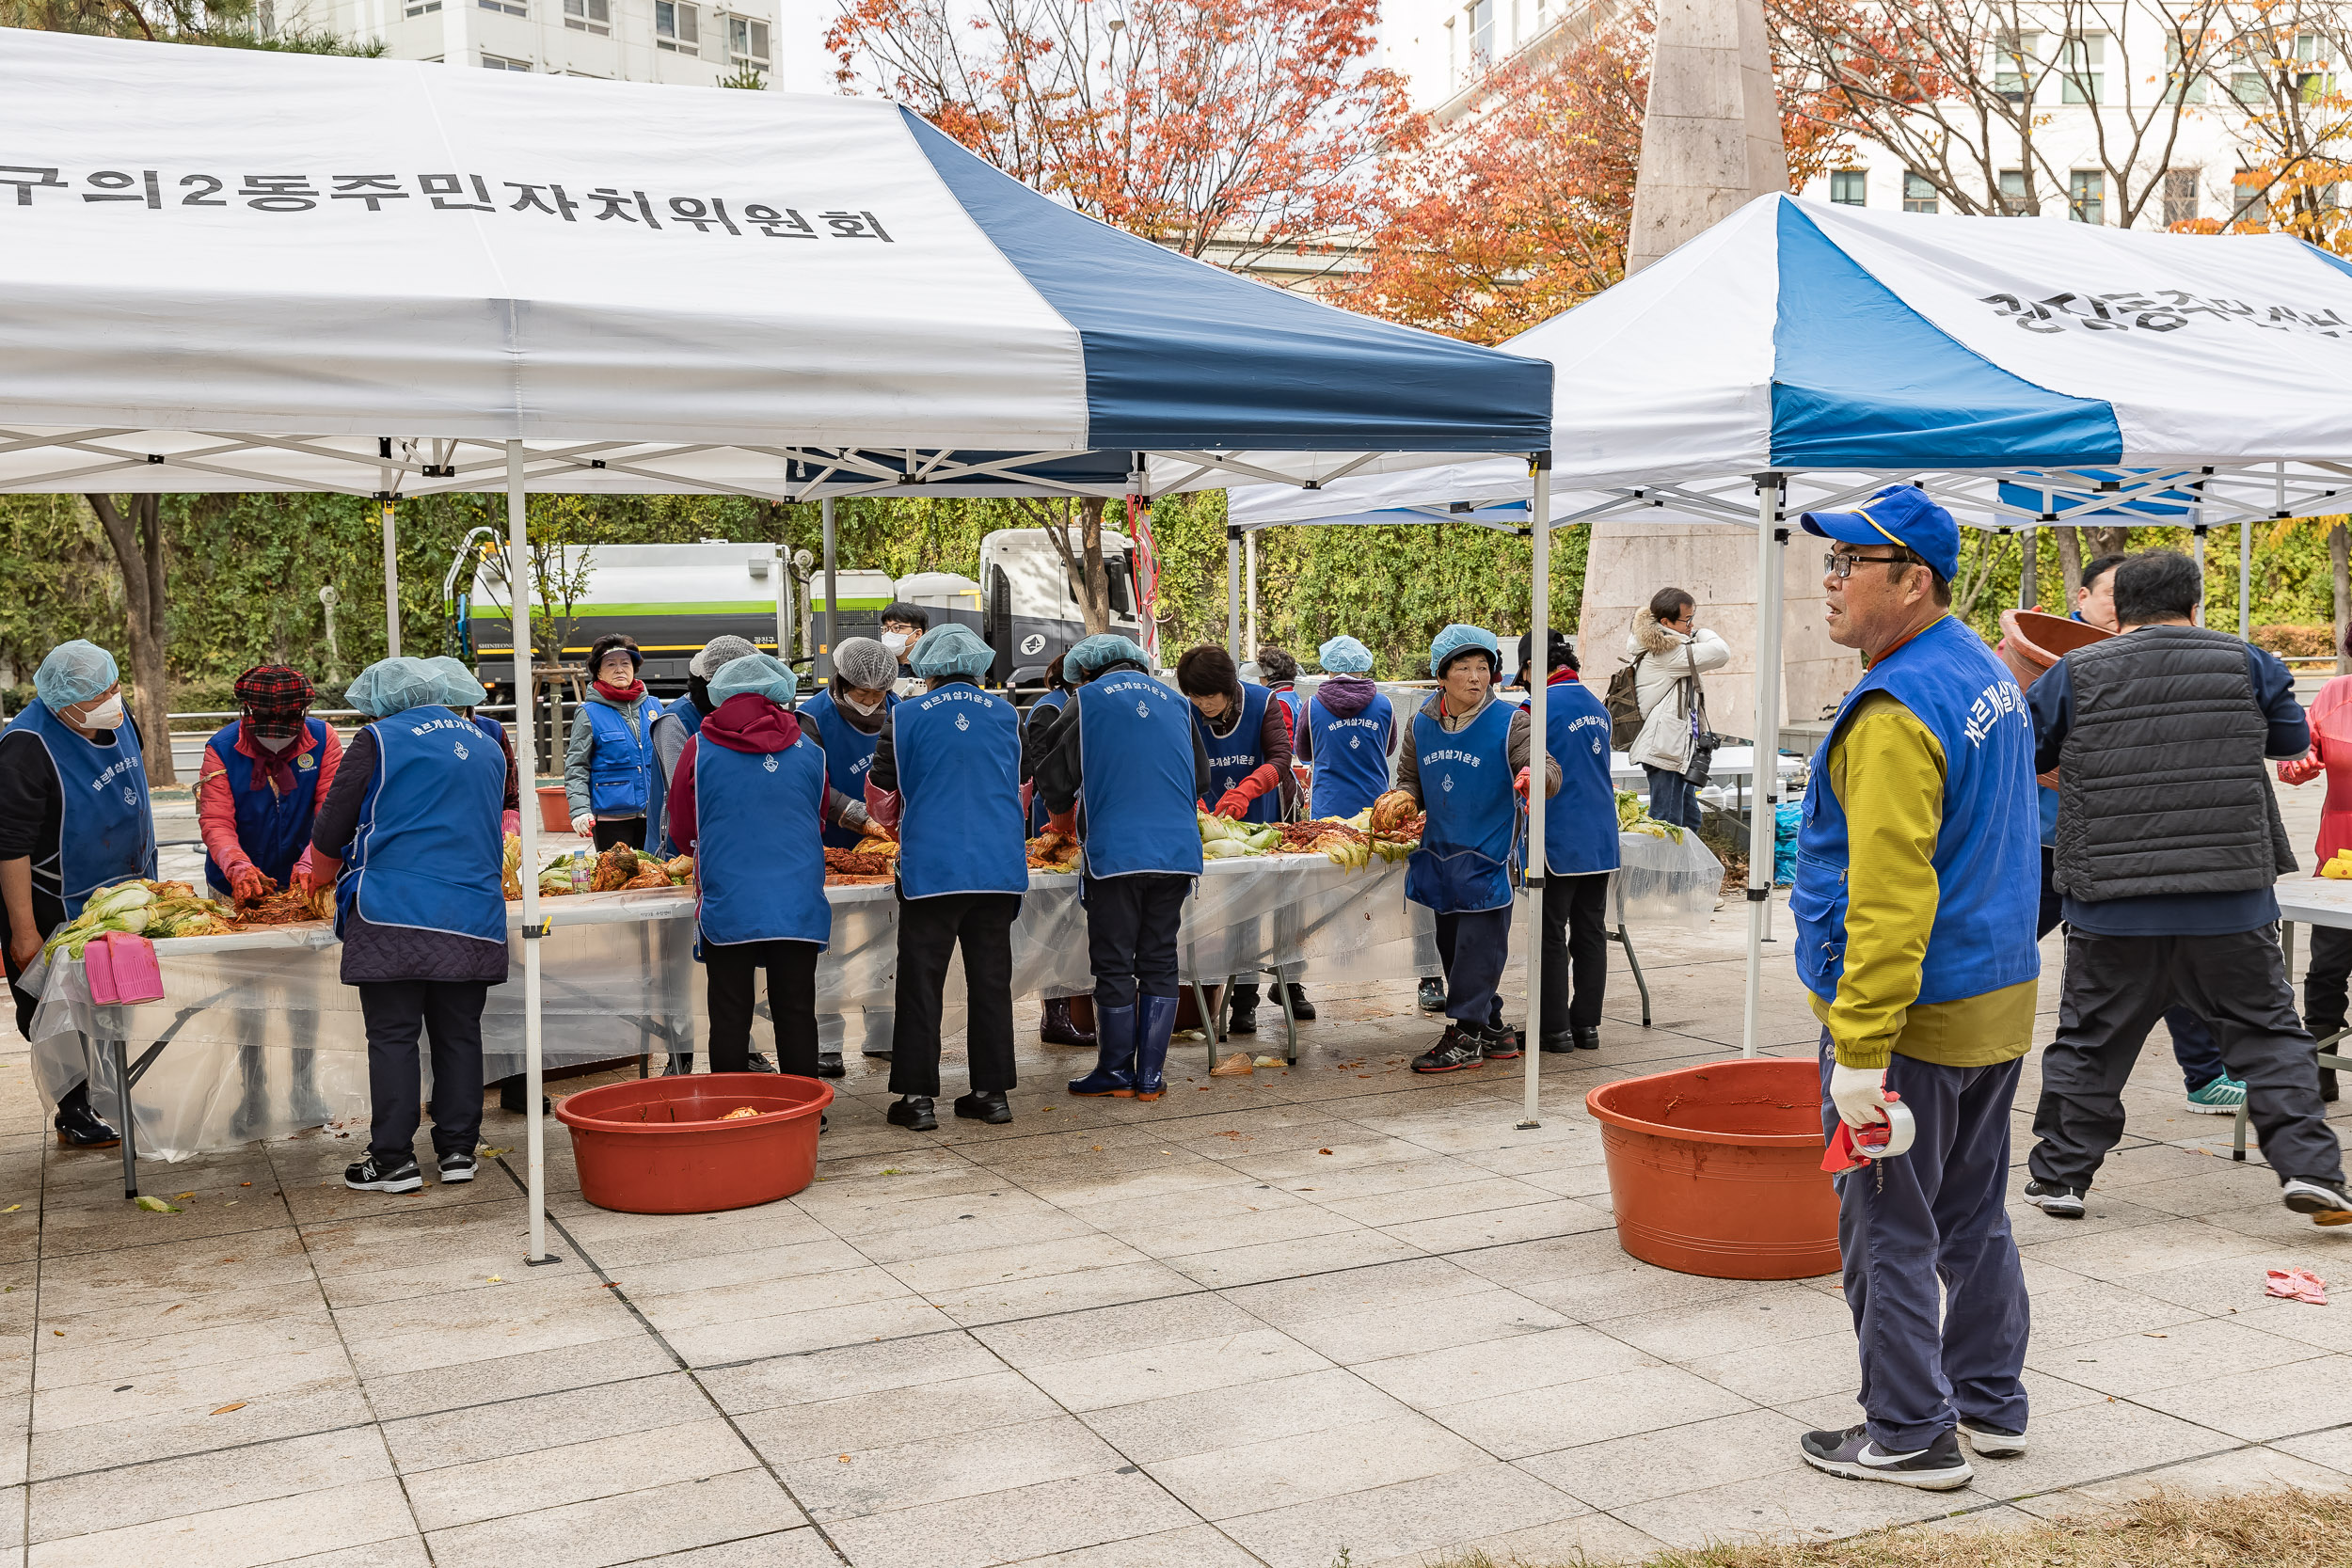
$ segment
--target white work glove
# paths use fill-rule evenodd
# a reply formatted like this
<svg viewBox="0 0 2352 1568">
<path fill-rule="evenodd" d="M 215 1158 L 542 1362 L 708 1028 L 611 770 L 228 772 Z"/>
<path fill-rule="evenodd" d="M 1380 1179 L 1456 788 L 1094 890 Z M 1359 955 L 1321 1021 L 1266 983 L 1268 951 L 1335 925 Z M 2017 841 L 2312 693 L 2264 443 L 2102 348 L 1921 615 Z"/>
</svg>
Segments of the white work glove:
<svg viewBox="0 0 2352 1568">
<path fill-rule="evenodd" d="M 1886 1122 L 1888 1118 L 1884 1111 L 1883 1069 L 1858 1069 L 1835 1064 L 1830 1077 L 1829 1095 L 1841 1119 L 1850 1127 L 1862 1128 Z"/>
</svg>

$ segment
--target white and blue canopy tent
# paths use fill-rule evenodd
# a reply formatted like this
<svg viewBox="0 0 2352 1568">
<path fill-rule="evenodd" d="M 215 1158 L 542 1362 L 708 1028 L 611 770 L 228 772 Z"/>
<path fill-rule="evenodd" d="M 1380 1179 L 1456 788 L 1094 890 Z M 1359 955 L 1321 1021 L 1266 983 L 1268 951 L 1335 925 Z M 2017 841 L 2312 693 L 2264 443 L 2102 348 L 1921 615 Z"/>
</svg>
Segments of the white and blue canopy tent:
<svg viewBox="0 0 2352 1568">
<path fill-rule="evenodd" d="M 1715 521 L 1756 530 L 1760 594 L 1756 741 L 1760 757 L 1778 749 L 1782 562 L 1797 513 L 1848 508 L 1887 483 L 1918 483 L 1974 528 L 2179 523 L 2240 526 L 2242 586 L 2252 524 L 2352 510 L 2352 265 L 2287 236 L 2202 236 L 2136 232 L 2066 222 L 1946 217 L 1828 206 L 1777 195 L 1759 198 L 1635 277 L 1502 345 L 1555 366 L 1551 471 L 1446 456 L 1304 459 L 1323 471 L 1236 490 L 1230 510 L 1237 529 L 1466 518 L 1534 531 L 1604 519 Z M 1752 820 L 1745 1052 L 1755 1053 L 1773 818 L 1769 799 Z M 1545 629 L 1548 551 L 1538 546 L 1534 608 L 1538 642 Z M 1530 942 L 1529 1008 L 1538 1006 L 1541 970 Z M 1529 1054 L 1528 1117 L 1534 1114 L 1536 1054 Z M 1541 801 L 1531 801 L 1531 833 L 1541 834 Z"/>
<path fill-rule="evenodd" d="M 858 494 L 1150 497 L 1250 476 L 1312 478 L 1291 454 L 1382 451 L 1534 454 L 1549 437 L 1549 366 L 1346 313 L 1206 266 L 1075 214 L 993 169 L 901 108 L 882 102 L 618 83 L 388 61 L 199 49 L 0 29 L 0 493 L 319 491 L 382 497 L 505 490 L 514 599 L 531 602 L 524 502 L 528 492 L 728 494 L 791 502 Z M 537 949 L 525 941 L 532 1259 L 545 1256 Z M 540 927 L 535 879 L 524 878 L 524 930 Z M 517 647 L 516 678 L 529 724 L 528 648 Z M 524 859 L 537 864 L 535 814 L 524 813 Z M 1197 475 L 1182 486 L 1153 482 L 1154 467 Z"/>
</svg>

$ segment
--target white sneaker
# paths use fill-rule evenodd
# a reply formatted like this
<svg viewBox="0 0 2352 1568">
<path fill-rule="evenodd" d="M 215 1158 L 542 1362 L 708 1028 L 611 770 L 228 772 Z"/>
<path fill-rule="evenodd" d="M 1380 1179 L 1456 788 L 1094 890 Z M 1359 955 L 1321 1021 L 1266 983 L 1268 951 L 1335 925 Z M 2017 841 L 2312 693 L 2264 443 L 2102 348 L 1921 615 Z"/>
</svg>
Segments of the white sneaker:
<svg viewBox="0 0 2352 1568">
<path fill-rule="evenodd" d="M 1979 1455 L 1988 1457 L 2012 1457 L 2022 1455 L 2026 1451 L 2027 1438 L 2025 1431 L 2010 1432 L 1963 1417 L 1958 1422 L 1958 1430 L 1968 1438 L 1970 1445 Z"/>
</svg>

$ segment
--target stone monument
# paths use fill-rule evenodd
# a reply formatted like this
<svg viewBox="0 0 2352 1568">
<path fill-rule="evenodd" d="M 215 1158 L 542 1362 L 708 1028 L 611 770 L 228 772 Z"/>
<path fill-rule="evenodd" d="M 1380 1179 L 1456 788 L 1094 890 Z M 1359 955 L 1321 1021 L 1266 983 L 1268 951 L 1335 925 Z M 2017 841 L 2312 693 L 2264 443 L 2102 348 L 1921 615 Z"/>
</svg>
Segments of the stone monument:
<svg viewBox="0 0 2352 1568">
<path fill-rule="evenodd" d="M 1788 190 L 1786 155 L 1761 0 L 1661 0 L 1628 255 L 1629 276 L 1693 237 L 1757 196 Z M 1743 736 L 1754 735 L 1757 590 L 1755 532 L 1721 525 L 1608 522 L 1592 529 L 1578 635 L 1585 667 L 1598 683 L 1626 658 L 1626 632 L 1657 588 L 1678 585 L 1698 600 L 1700 624 L 1723 635 L 1733 650 L 1732 663 L 1705 681 L 1711 720 L 1717 732 Z M 1786 549 L 1783 721 L 1816 719 L 1860 676 L 1856 657 L 1828 641 L 1823 618 L 1819 548 L 1798 532 Z"/>
</svg>

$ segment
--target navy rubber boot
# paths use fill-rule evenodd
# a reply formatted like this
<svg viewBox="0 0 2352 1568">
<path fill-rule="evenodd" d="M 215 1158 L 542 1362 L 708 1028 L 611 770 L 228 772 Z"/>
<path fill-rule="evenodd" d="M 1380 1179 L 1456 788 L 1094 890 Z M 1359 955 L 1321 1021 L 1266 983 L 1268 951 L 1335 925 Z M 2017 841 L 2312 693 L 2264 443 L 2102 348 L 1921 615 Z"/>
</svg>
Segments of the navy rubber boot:
<svg viewBox="0 0 2352 1568">
<path fill-rule="evenodd" d="M 1161 1097 L 1165 1088 L 1164 1070 L 1179 1004 L 1179 998 L 1144 995 L 1138 999 L 1138 1020 L 1136 1026 L 1136 1066 L 1133 1093 L 1138 1101 L 1152 1101 Z"/>
<path fill-rule="evenodd" d="M 1069 1092 L 1077 1096 L 1128 1098 L 1134 1094 L 1137 1006 L 1110 1007 L 1098 1005 L 1096 1030 L 1098 1055 L 1097 1069 L 1083 1077 L 1068 1082 Z"/>
</svg>

